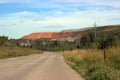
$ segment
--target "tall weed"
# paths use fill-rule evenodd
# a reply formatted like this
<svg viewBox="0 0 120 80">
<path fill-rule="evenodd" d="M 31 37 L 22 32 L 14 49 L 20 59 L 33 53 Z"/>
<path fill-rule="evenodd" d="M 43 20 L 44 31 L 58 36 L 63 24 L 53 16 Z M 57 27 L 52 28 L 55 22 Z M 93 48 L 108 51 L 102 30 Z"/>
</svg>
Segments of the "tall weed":
<svg viewBox="0 0 120 80">
<path fill-rule="evenodd" d="M 84 77 L 85 77 L 86 80 L 120 80 L 120 47 L 114 47 L 107 50 L 107 62 L 108 63 L 104 64 L 103 59 L 103 51 L 95 49 L 82 50 L 78 50 L 68 51 L 63 52 L 63 55 L 67 63 L 80 74 Z"/>
<path fill-rule="evenodd" d="M 32 54 L 38 54 L 43 52 L 39 50 L 25 48 L 19 47 L 9 47 L 1 46 L 0 49 L 0 59 L 12 57 L 23 56 L 29 55 Z"/>
</svg>

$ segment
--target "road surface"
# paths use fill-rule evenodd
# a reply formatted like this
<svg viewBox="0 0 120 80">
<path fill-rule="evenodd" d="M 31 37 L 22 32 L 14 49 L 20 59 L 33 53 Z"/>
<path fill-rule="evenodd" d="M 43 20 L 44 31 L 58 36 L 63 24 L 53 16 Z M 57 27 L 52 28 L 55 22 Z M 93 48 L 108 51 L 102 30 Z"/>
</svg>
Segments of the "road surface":
<svg viewBox="0 0 120 80">
<path fill-rule="evenodd" d="M 26 56 L 14 58 L 4 59 L 5 60 L 0 60 L 0 80 L 83 80 L 81 76 L 79 75 L 72 69 L 66 64 L 63 58 L 60 54 L 49 52 L 45 52 L 42 54 L 37 54 Z"/>
</svg>

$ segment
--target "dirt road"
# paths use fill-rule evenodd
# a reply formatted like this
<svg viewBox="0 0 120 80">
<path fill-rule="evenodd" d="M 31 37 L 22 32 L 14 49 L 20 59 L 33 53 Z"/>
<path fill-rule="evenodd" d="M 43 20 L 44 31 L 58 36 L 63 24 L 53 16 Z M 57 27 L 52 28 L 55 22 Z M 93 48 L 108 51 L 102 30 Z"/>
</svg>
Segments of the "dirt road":
<svg viewBox="0 0 120 80">
<path fill-rule="evenodd" d="M 0 60 L 0 80 L 84 80 L 79 75 L 66 64 L 62 56 L 59 54 L 48 52 L 44 52 L 44 54 L 36 54 L 28 56 L 19 57 L 15 58 L 11 58 L 2 60 Z"/>
</svg>

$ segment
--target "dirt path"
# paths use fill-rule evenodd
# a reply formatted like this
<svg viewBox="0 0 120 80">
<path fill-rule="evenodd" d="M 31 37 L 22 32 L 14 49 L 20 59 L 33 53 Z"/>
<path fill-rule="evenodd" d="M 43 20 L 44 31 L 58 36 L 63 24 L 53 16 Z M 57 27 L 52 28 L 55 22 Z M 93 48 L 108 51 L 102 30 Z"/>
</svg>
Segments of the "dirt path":
<svg viewBox="0 0 120 80">
<path fill-rule="evenodd" d="M 59 54 L 48 52 L 44 52 L 44 54 L 38 54 L 27 56 L 19 57 L 15 58 L 11 58 L 3 60 L 0 60 L 0 80 L 83 80 L 81 76 L 80 76 L 72 69 L 66 64 L 62 56 Z"/>
</svg>

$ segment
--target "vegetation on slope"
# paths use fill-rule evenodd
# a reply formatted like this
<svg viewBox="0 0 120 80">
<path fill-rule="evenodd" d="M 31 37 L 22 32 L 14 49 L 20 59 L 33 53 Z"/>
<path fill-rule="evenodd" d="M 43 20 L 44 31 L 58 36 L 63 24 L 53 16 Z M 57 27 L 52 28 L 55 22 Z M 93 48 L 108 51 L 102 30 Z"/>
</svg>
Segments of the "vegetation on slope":
<svg viewBox="0 0 120 80">
<path fill-rule="evenodd" d="M 120 25 L 114 25 L 112 26 L 96 27 L 96 30 L 95 28 L 91 28 L 85 31 L 83 31 L 73 32 L 72 36 L 70 36 L 70 39 L 73 38 L 77 39 L 74 42 L 74 40 L 72 41 L 61 39 L 35 39 L 21 40 L 23 39 L 19 40 L 17 41 L 21 43 L 18 44 L 23 43 L 25 43 L 25 46 L 23 47 L 33 48 L 42 50 L 53 51 L 63 51 L 68 50 L 81 49 L 85 48 L 83 49 L 90 48 L 97 48 L 101 49 L 108 48 L 109 46 L 113 47 L 111 46 L 116 46 L 120 45 Z M 27 44 L 29 45 L 26 45 Z M 103 45 L 104 44 L 106 45 Z"/>
<path fill-rule="evenodd" d="M 29 40 L 29 41 L 31 45 L 30 46 L 26 46 L 28 47 L 37 49 L 41 50 L 50 51 L 61 51 L 68 50 L 72 50 L 76 48 L 75 46 L 75 42 L 61 41 L 56 41 L 58 40 L 52 41 L 48 39 L 38 39 L 36 40 Z"/>
<path fill-rule="evenodd" d="M 32 54 L 37 54 L 42 53 L 42 51 L 34 49 L 26 48 L 25 48 L 18 46 L 17 45 L 14 40 L 9 40 L 8 37 L 2 36 L 0 38 L 0 59 L 12 57 L 23 56 L 24 56 Z"/>
</svg>

